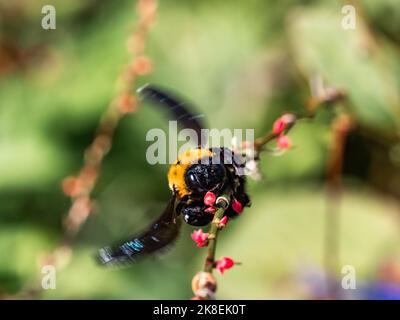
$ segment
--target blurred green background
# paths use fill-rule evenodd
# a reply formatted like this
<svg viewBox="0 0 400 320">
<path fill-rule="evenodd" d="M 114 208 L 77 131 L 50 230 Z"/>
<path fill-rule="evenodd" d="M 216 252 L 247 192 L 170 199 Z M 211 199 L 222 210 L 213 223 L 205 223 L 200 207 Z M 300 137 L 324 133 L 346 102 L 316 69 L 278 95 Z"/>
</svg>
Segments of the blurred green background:
<svg viewBox="0 0 400 320">
<path fill-rule="evenodd" d="M 400 290 L 400 205 L 400 142 L 399 138 L 400 118 L 400 7 L 397 0 L 362 1 L 355 31 L 341 28 L 343 1 L 179 1 L 169 0 L 159 3 L 158 20 L 148 38 L 147 52 L 154 62 L 154 74 L 139 79 L 138 85 L 153 83 L 168 87 L 189 98 L 206 117 L 211 128 L 254 128 L 257 137 L 270 130 L 273 121 L 284 111 L 302 111 L 310 93 L 308 78 L 317 72 L 329 84 L 342 88 L 348 93 L 351 110 L 359 125 L 346 142 L 344 164 L 344 195 L 340 210 L 340 265 L 353 265 L 357 272 L 357 297 L 372 284 L 386 282 Z M 0 296 L 14 295 L 30 285 L 40 285 L 40 256 L 56 247 L 62 239 L 62 222 L 71 201 L 61 192 L 60 183 L 64 177 L 79 172 L 84 150 L 92 140 L 99 118 L 113 96 L 116 78 L 129 57 L 125 42 L 137 19 L 134 7 L 136 1 L 62 0 L 0 0 L 0 253 Z M 261 182 L 248 181 L 253 205 L 237 220 L 229 224 L 221 235 L 216 256 L 227 255 L 243 263 L 219 277 L 218 299 L 247 299 L 312 298 L 324 291 L 323 268 L 324 261 L 325 177 L 331 122 L 336 112 L 331 108 L 322 108 L 314 119 L 300 122 L 290 133 L 295 148 L 279 157 L 265 154 L 261 166 L 266 178 Z M 96 208 L 73 242 L 74 255 L 69 265 L 57 273 L 57 289 L 44 291 L 39 297 L 47 299 L 97 298 L 142 299 L 187 299 L 192 296 L 190 283 L 193 276 L 202 267 L 205 250 L 196 248 L 190 237 L 193 228 L 186 225 L 176 247 L 161 258 L 150 258 L 128 269 L 108 270 L 96 266 L 93 257 L 98 248 L 143 228 L 157 216 L 169 197 L 165 165 L 150 166 L 146 161 L 146 131 L 155 127 L 167 129 L 167 118 L 154 107 L 143 105 L 139 112 L 124 118 L 116 131 L 113 148 L 105 160 L 102 173 L 94 192 Z M 57 30 L 41 29 L 41 7 L 52 3 L 57 11 Z"/>
</svg>

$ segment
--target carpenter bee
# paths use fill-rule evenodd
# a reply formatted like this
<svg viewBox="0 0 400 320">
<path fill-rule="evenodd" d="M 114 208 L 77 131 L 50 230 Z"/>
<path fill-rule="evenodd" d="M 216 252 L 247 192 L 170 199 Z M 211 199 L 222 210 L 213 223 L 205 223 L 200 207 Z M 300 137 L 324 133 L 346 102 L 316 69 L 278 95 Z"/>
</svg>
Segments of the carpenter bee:
<svg viewBox="0 0 400 320">
<path fill-rule="evenodd" d="M 205 148 L 203 144 L 204 138 L 202 128 L 201 117 L 195 116 L 190 111 L 194 109 L 183 100 L 160 88 L 151 85 L 147 85 L 138 91 L 141 98 L 157 104 L 169 110 L 182 127 L 193 129 L 196 134 L 198 146 L 188 150 L 179 155 L 177 160 L 172 164 L 168 172 L 168 182 L 172 195 L 166 207 L 158 219 L 145 231 L 113 246 L 105 247 L 99 250 L 98 259 L 102 265 L 120 265 L 135 262 L 141 257 L 153 254 L 171 245 L 178 236 L 182 219 L 188 224 L 194 226 L 205 226 L 213 220 L 213 213 L 211 208 L 205 204 L 204 197 L 208 192 L 212 192 L 216 197 L 220 196 L 229 188 L 230 204 L 224 214 L 230 218 L 236 217 L 240 212 L 237 207 L 242 208 L 250 205 L 250 200 L 245 191 L 246 180 L 241 170 L 244 166 L 243 157 L 227 148 Z M 236 202 L 236 207 L 232 204 Z"/>
</svg>

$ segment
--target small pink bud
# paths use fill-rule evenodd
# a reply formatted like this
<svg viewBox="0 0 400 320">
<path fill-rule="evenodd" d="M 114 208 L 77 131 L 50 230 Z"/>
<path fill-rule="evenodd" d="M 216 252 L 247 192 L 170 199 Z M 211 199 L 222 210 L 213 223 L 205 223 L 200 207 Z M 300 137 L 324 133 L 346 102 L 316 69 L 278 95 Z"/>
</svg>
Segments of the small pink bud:
<svg viewBox="0 0 400 320">
<path fill-rule="evenodd" d="M 215 203 L 216 199 L 216 195 L 212 192 L 210 191 L 206 193 L 203 200 L 205 205 L 210 206 L 211 206 Z"/>
<path fill-rule="evenodd" d="M 277 144 L 279 148 L 283 150 L 288 149 L 290 149 L 292 145 L 292 143 L 289 137 L 285 135 L 282 135 L 277 138 Z"/>
<path fill-rule="evenodd" d="M 273 133 L 276 135 L 282 134 L 289 124 L 293 124 L 296 120 L 296 116 L 290 113 L 287 113 L 283 115 L 276 120 L 273 125 Z"/>
<path fill-rule="evenodd" d="M 221 275 L 223 274 L 225 270 L 232 268 L 234 266 L 235 262 L 232 258 L 228 257 L 221 257 L 220 259 L 216 261 L 216 263 L 215 267 Z"/>
<path fill-rule="evenodd" d="M 274 122 L 273 127 L 273 133 L 276 135 L 280 134 L 285 130 L 286 124 L 282 118 L 283 117 L 280 117 Z"/>
<path fill-rule="evenodd" d="M 153 70 L 153 66 L 152 62 L 149 58 L 144 56 L 140 56 L 135 59 L 132 64 L 132 69 L 136 74 L 141 75 L 145 75 L 149 73 Z"/>
<path fill-rule="evenodd" d="M 202 231 L 202 229 L 200 229 L 193 231 L 193 233 L 191 234 L 191 238 L 196 242 L 198 247 L 203 247 L 207 245 L 207 241 L 209 234 Z"/>
<path fill-rule="evenodd" d="M 203 241 L 205 242 L 201 242 L 197 243 L 197 247 L 201 248 L 202 247 L 206 247 L 208 245 L 207 241 Z"/>
<path fill-rule="evenodd" d="M 224 216 L 220 221 L 218 225 L 219 229 L 220 228 L 226 227 L 224 226 L 226 225 L 228 221 L 228 217 L 226 216 Z"/>
<path fill-rule="evenodd" d="M 242 144 L 242 148 L 243 148 L 247 149 L 252 147 L 254 144 L 253 142 L 249 141 L 244 141 Z"/>
<path fill-rule="evenodd" d="M 211 214 L 215 212 L 217 210 L 213 207 L 208 207 L 203 211 L 206 213 L 211 213 Z"/>
<path fill-rule="evenodd" d="M 243 206 L 242 205 L 238 200 L 234 199 L 233 198 L 232 205 L 232 209 L 239 214 L 241 214 L 243 210 Z"/>
</svg>

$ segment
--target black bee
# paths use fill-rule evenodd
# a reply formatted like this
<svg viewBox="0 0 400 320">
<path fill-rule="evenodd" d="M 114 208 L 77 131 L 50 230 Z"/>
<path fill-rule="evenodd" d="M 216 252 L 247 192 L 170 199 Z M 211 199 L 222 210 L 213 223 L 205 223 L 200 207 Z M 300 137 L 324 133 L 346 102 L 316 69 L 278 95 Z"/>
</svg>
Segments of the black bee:
<svg viewBox="0 0 400 320">
<path fill-rule="evenodd" d="M 198 147 L 184 151 L 171 166 L 168 173 L 169 186 L 172 192 L 172 197 L 160 217 L 143 233 L 132 237 L 113 246 L 100 249 L 99 254 L 99 261 L 105 265 L 117 265 L 134 262 L 140 257 L 154 253 L 170 245 L 178 236 L 181 224 L 181 215 L 185 222 L 193 226 L 205 226 L 213 220 L 213 213 L 207 210 L 208 206 L 204 203 L 204 197 L 208 191 L 219 197 L 228 187 L 232 191 L 231 196 L 231 205 L 226 209 L 224 214 L 231 218 L 236 217 L 240 212 L 232 203 L 236 203 L 241 208 L 249 206 L 250 200 L 245 191 L 245 176 L 240 174 L 240 170 L 244 167 L 243 159 L 228 148 L 220 148 L 206 149 L 202 144 L 204 140 L 200 118 L 189 112 L 189 105 L 162 89 L 148 85 L 138 91 L 142 98 L 156 103 L 168 109 L 183 127 L 193 129 L 198 140 Z"/>
</svg>

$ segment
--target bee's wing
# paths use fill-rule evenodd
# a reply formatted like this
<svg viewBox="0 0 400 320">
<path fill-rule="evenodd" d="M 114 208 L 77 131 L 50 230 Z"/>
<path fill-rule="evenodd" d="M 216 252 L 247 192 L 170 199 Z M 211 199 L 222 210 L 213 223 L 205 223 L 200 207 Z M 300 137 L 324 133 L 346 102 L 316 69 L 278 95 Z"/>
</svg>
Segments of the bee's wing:
<svg viewBox="0 0 400 320">
<path fill-rule="evenodd" d="M 161 216 L 150 226 L 148 230 L 136 236 L 133 236 L 129 239 L 111 247 L 105 247 L 99 250 L 98 260 L 104 265 L 111 266 L 122 265 L 135 262 L 140 258 L 144 256 L 150 255 L 163 249 L 169 245 L 177 238 L 180 229 L 181 221 L 177 216 L 175 208 L 176 198 L 173 196 Z"/>
<path fill-rule="evenodd" d="M 151 101 L 167 108 L 171 112 L 174 117 L 184 128 L 188 128 L 194 130 L 196 134 L 196 140 L 198 146 L 204 146 L 207 142 L 207 138 L 201 131 L 204 127 L 202 119 L 205 116 L 201 114 L 195 114 L 195 108 L 189 103 L 182 99 L 177 97 L 165 90 L 153 85 L 146 85 L 138 90 L 139 95 L 144 99 Z"/>
</svg>

